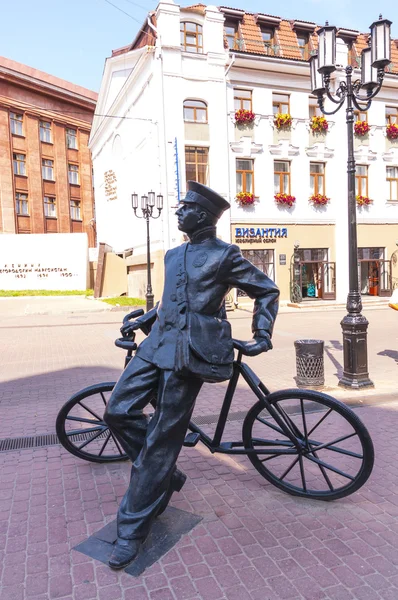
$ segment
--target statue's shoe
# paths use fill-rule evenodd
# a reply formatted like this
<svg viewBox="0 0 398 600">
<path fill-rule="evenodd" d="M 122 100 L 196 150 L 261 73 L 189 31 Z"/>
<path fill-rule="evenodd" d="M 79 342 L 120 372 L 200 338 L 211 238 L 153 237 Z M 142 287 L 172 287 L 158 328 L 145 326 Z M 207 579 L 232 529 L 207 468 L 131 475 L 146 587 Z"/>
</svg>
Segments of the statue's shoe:
<svg viewBox="0 0 398 600">
<path fill-rule="evenodd" d="M 164 499 L 159 508 L 156 515 L 157 517 L 161 515 L 166 509 L 173 493 L 177 491 L 178 492 L 180 491 L 185 483 L 187 476 L 183 472 L 176 468 L 173 474 L 171 481 L 170 486 L 166 494 Z"/>
<path fill-rule="evenodd" d="M 114 546 L 111 556 L 109 560 L 109 566 L 113 569 L 122 569 L 130 564 L 138 555 L 142 544 L 144 540 L 140 539 L 126 539 L 118 538 Z"/>
</svg>

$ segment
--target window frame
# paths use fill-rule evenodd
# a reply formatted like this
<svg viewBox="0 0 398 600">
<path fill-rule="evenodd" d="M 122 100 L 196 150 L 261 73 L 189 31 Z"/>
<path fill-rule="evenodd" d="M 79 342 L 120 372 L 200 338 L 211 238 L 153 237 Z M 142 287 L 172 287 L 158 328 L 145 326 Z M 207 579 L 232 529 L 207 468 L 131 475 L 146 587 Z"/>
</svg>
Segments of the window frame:
<svg viewBox="0 0 398 600">
<path fill-rule="evenodd" d="M 78 149 L 77 136 L 78 132 L 77 129 L 72 128 L 70 127 L 66 127 L 65 133 L 66 139 L 66 145 L 68 149 L 72 149 L 76 150 Z M 69 136 L 71 136 L 75 141 L 75 145 L 73 146 L 69 145 Z M 69 132 L 74 131 L 75 133 L 75 135 L 74 136 L 69 133 Z"/>
<path fill-rule="evenodd" d="M 388 183 L 389 189 L 389 199 L 387 199 L 391 202 L 398 202 L 398 166 L 392 165 L 387 165 L 386 168 L 386 182 Z M 388 177 L 388 169 L 396 169 L 396 177 Z M 394 183 L 395 181 L 395 198 L 392 198 L 393 194 L 392 192 Z"/>
<path fill-rule="evenodd" d="M 272 100 L 273 114 L 290 114 L 290 95 L 288 94 L 277 92 L 272 92 Z M 273 99 L 277 96 L 283 96 L 287 98 L 287 102 L 279 100 Z M 286 105 L 287 104 L 288 109 L 286 112 L 281 109 L 281 107 Z M 276 111 L 273 109 L 277 107 Z"/>
<path fill-rule="evenodd" d="M 274 160 L 274 196 L 278 193 L 282 193 L 291 194 L 291 161 L 283 160 Z M 288 164 L 288 171 L 276 171 L 276 163 L 284 163 Z M 288 177 L 288 190 L 286 191 L 283 190 L 283 177 L 287 175 Z M 279 190 L 275 192 L 275 176 L 279 176 Z"/>
<path fill-rule="evenodd" d="M 324 116 L 319 106 L 316 98 L 310 96 L 309 99 L 309 117 L 310 119 L 315 116 Z"/>
<path fill-rule="evenodd" d="M 240 186 L 242 189 L 239 191 L 246 193 L 251 193 L 255 197 L 255 190 L 254 167 L 254 159 L 248 158 L 237 158 L 235 163 L 236 179 L 236 186 L 237 194 Z M 239 161 L 249 161 L 251 164 L 251 169 L 238 169 L 238 165 Z M 246 182 L 247 178 L 247 174 L 251 175 L 252 189 L 248 189 Z M 238 180 L 239 175 L 241 178 L 241 185 L 239 186 Z"/>
<path fill-rule="evenodd" d="M 80 185 L 80 174 L 79 165 L 75 163 L 69 163 L 68 161 L 68 183 L 71 185 Z M 76 173 L 77 175 L 76 176 L 77 182 L 71 181 L 71 173 Z M 76 167 L 76 169 L 72 169 L 69 167 Z"/>
<path fill-rule="evenodd" d="M 45 143 L 52 144 L 52 126 L 51 122 L 45 121 L 41 121 L 40 119 L 39 126 L 39 131 L 40 141 Z M 48 134 L 49 139 L 43 139 L 46 137 L 45 133 L 49 133 Z M 45 125 L 47 125 L 50 127 L 45 127 Z"/>
<path fill-rule="evenodd" d="M 262 24 L 259 26 L 263 44 L 264 44 L 264 48 L 266 51 L 268 55 L 275 55 L 273 47 L 275 44 L 275 30 L 276 29 L 271 26 L 264 24 Z M 264 34 L 270 34 L 270 39 L 268 40 L 264 39 Z"/>
<path fill-rule="evenodd" d="M 317 194 L 326 195 L 326 181 L 325 177 L 326 167 L 326 163 L 314 161 L 310 161 L 310 192 L 311 190 L 311 177 L 314 177 L 314 189 L 313 194 L 315 195 Z M 312 171 L 312 165 L 322 165 L 323 169 L 323 173 L 319 173 Z M 321 181 L 321 185 L 322 189 L 319 189 L 320 185 L 319 186 L 319 181 Z"/>
<path fill-rule="evenodd" d="M 75 199 L 71 198 L 69 202 L 70 210 L 70 217 L 72 221 L 82 222 L 81 210 L 82 204 L 82 203 L 80 199 Z M 77 210 L 78 217 L 74 216 L 73 216 L 75 210 Z"/>
<path fill-rule="evenodd" d="M 209 182 L 209 148 L 205 146 L 198 146 L 186 145 L 184 149 L 185 167 L 186 183 L 187 185 L 188 180 L 192 180 L 192 178 L 187 176 L 187 166 L 190 165 L 190 166 L 195 165 L 195 178 L 193 180 L 208 186 Z M 204 181 L 200 181 L 199 172 L 199 165 L 205 165 L 205 174 Z M 200 153 L 206 156 L 206 162 L 198 162 L 198 151 L 202 151 Z M 187 161 L 187 154 L 194 152 L 195 158 L 195 162 Z M 188 186 L 187 189 L 188 192 Z"/>
<path fill-rule="evenodd" d="M 242 109 L 252 111 L 253 102 L 252 97 L 252 90 L 250 89 L 238 88 L 234 88 L 234 110 L 236 111 Z M 240 96 L 238 92 L 244 92 L 250 94 L 250 97 Z M 245 102 L 249 104 L 249 106 L 244 106 Z"/>
<path fill-rule="evenodd" d="M 18 176 L 22 176 L 26 177 L 26 154 L 18 152 L 13 152 L 13 174 Z M 23 165 L 23 172 L 20 172 L 20 165 Z M 24 160 L 20 160 L 16 157 L 21 157 L 22 155 L 23 159 Z"/>
<path fill-rule="evenodd" d="M 366 111 L 354 110 L 354 122 L 359 120 L 362 122 L 368 122 L 368 112 Z M 364 119 L 360 117 L 362 116 L 361 115 L 366 117 Z"/>
<path fill-rule="evenodd" d="M 183 51 L 188 52 L 192 54 L 203 54 L 203 26 L 193 21 L 180 21 L 180 45 Z M 187 38 L 187 34 L 195 37 L 195 44 L 187 43 L 186 38 Z M 195 25 L 195 31 L 187 31 L 186 24 Z M 193 51 L 186 48 L 197 48 Z M 198 43 L 199 35 L 201 39 L 201 43 Z"/>
<path fill-rule="evenodd" d="M 202 100 L 198 100 L 193 98 L 189 98 L 183 101 L 183 108 L 184 122 L 191 123 L 208 124 L 208 106 L 206 102 Z M 193 110 L 194 114 L 193 120 L 187 119 L 185 113 L 185 109 Z M 205 120 L 197 120 L 197 111 L 205 111 Z M 185 105 L 190 102 L 199 102 L 203 104 L 203 107 L 191 106 Z"/>
<path fill-rule="evenodd" d="M 16 215 L 21 216 L 30 216 L 29 213 L 29 203 L 28 194 L 25 192 L 16 192 L 15 195 L 15 205 Z M 21 201 L 26 207 L 26 212 L 21 212 L 20 210 L 21 204 L 20 206 Z M 19 197 L 23 196 L 26 198 L 21 198 Z"/>
<path fill-rule="evenodd" d="M 368 197 L 368 165 L 362 164 L 357 164 L 356 169 L 359 167 L 365 167 L 366 171 L 366 175 L 362 175 L 358 174 L 357 169 L 355 175 L 355 195 L 364 196 L 364 197 Z M 366 192 L 364 193 L 362 188 L 363 186 L 363 179 L 365 182 Z"/>
<path fill-rule="evenodd" d="M 24 136 L 23 129 L 23 113 L 20 113 L 10 112 L 10 126 L 11 134 L 14 135 L 23 137 Z M 18 129 L 19 127 L 15 127 L 16 123 L 20 128 L 20 132 L 18 131 L 14 131 L 14 129 Z M 18 117 L 22 117 L 19 120 Z"/>
<path fill-rule="evenodd" d="M 54 172 L 54 159 L 42 158 L 42 179 L 44 180 L 51 181 L 55 181 Z M 51 177 L 47 176 L 49 172 L 48 173 L 47 169 L 51 169 Z M 43 164 L 46 163 L 51 163 L 51 165 L 49 164 Z"/>
<path fill-rule="evenodd" d="M 43 199 L 44 217 L 50 219 L 57 219 L 57 212 L 56 197 L 54 196 L 48 195 L 44 195 Z M 47 214 L 47 209 L 46 207 L 51 205 L 54 207 L 55 211 L 55 215 Z M 47 199 L 50 202 L 46 202 Z"/>
<path fill-rule="evenodd" d="M 394 124 L 398 126 L 398 106 L 390 106 L 386 105 L 385 108 L 386 113 L 385 115 L 386 121 L 386 125 L 389 125 Z M 393 109 L 395 112 L 395 114 L 387 114 L 387 109 Z"/>
<path fill-rule="evenodd" d="M 241 37 L 239 31 L 239 20 L 227 19 L 224 23 L 224 35 L 227 41 L 229 51 L 230 50 L 237 50 L 241 49 L 240 44 Z M 234 34 L 228 33 L 226 28 L 234 30 Z M 231 40 L 232 46 L 230 43 Z"/>
<path fill-rule="evenodd" d="M 302 31 L 296 31 L 296 37 L 298 45 L 302 60 L 308 61 L 310 57 L 310 35 L 308 32 Z M 305 44 L 304 45 L 300 45 L 299 40 L 300 38 L 305 40 Z"/>
</svg>

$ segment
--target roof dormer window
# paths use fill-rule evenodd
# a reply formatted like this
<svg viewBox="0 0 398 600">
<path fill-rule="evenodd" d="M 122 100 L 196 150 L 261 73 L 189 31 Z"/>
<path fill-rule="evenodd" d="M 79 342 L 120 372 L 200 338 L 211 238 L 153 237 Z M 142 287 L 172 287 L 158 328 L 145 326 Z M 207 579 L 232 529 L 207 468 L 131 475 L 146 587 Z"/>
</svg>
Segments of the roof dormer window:
<svg viewBox="0 0 398 600">
<path fill-rule="evenodd" d="M 239 32 L 239 22 L 234 20 L 226 20 L 224 27 L 225 36 L 227 43 L 227 47 L 232 50 L 237 50 L 241 49 L 241 42 Z"/>
<path fill-rule="evenodd" d="M 180 38 L 181 46 L 182 50 L 192 53 L 203 53 L 203 43 L 202 26 L 198 24 L 191 22 L 181 22 L 180 27 Z"/>
</svg>

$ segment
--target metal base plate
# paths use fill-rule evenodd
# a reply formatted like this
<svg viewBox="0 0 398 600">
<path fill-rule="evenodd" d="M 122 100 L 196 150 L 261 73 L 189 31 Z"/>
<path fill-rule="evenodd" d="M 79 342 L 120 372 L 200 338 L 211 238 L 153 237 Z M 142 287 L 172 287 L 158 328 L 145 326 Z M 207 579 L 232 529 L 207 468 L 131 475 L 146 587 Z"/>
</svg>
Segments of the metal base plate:
<svg viewBox="0 0 398 600">
<path fill-rule="evenodd" d="M 156 562 L 174 546 L 182 536 L 190 531 L 203 519 L 199 516 L 173 507 L 168 507 L 162 515 L 154 521 L 150 535 L 142 547 L 138 556 L 124 571 L 132 576 L 137 577 L 143 573 L 147 568 Z M 117 538 L 117 527 L 116 520 L 114 520 L 73 549 L 102 562 L 108 564 L 113 545 Z"/>
</svg>

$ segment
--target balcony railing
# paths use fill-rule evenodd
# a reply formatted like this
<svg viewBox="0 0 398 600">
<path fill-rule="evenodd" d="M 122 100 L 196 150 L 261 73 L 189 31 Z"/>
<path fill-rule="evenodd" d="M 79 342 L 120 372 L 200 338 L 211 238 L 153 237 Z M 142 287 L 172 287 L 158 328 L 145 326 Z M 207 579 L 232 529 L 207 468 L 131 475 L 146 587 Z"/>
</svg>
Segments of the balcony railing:
<svg viewBox="0 0 398 600">
<path fill-rule="evenodd" d="M 299 46 L 283 45 L 283 46 L 269 42 L 257 40 L 253 40 L 240 38 L 235 38 L 233 47 L 230 47 L 231 50 L 244 51 L 249 51 L 248 46 L 253 52 L 253 46 L 257 52 L 265 53 L 267 56 L 276 57 L 283 57 L 290 58 L 289 55 L 293 53 L 297 55 L 300 54 L 303 60 L 309 60 L 311 56 L 317 52 L 316 50 L 312 50 L 305 48 L 300 48 Z"/>
</svg>

